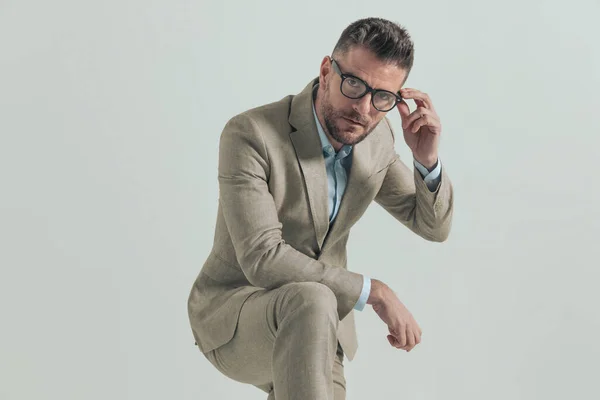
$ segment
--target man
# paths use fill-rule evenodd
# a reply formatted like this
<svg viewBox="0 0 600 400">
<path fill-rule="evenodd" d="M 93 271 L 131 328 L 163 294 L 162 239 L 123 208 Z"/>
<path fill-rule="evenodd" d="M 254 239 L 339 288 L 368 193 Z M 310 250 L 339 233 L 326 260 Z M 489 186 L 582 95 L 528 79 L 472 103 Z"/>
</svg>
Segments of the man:
<svg viewBox="0 0 600 400">
<path fill-rule="evenodd" d="M 202 353 L 220 372 L 237 381 L 251 384 L 269 393 L 268 399 L 345 399 L 344 354 L 352 361 L 357 348 L 353 309 L 362 310 L 369 303 L 389 328 L 388 342 L 395 348 L 410 351 L 421 341 L 421 329 L 391 289 L 381 281 L 347 270 L 346 245 L 350 230 L 373 200 L 415 233 L 430 241 L 445 241 L 451 226 L 453 194 L 450 182 L 437 156 L 441 122 L 429 97 L 417 89 L 402 88 L 413 64 L 413 44 L 406 30 L 387 20 L 371 18 L 354 22 L 344 30 L 331 56 L 322 60 L 318 77 L 297 95 L 247 111 L 230 119 L 220 138 L 218 174 L 220 194 L 213 248 L 191 290 L 188 307 L 193 334 Z M 385 115 L 396 107 L 400 112 L 405 141 L 413 153 L 415 170 L 411 172 L 394 150 L 395 135 Z M 411 114 L 405 99 L 412 99 L 418 107 Z"/>
</svg>

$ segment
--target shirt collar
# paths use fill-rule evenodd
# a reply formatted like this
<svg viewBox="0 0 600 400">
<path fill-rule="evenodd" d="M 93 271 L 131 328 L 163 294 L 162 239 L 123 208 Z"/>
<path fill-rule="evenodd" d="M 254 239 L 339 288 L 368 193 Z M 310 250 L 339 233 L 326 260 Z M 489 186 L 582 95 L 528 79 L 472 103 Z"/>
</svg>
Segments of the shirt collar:
<svg viewBox="0 0 600 400">
<path fill-rule="evenodd" d="M 325 133 L 323 128 L 317 116 L 315 108 L 314 101 L 316 95 L 316 91 L 319 85 L 320 84 L 316 84 L 313 90 L 313 103 L 312 101 L 313 116 L 314 116 L 324 155 L 327 156 L 336 155 L 335 150 L 331 144 Z M 338 153 L 340 158 L 346 157 L 352 150 L 352 145 L 344 145 Z"/>
</svg>

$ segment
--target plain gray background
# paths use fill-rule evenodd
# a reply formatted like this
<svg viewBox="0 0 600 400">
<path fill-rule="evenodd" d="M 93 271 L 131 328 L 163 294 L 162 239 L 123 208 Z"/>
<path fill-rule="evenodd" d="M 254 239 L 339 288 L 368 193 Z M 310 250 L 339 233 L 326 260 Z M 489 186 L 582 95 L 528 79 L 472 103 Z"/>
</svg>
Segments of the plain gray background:
<svg viewBox="0 0 600 400">
<path fill-rule="evenodd" d="M 598 383 L 600 344 L 598 239 L 599 225 L 597 170 L 600 74 L 600 2 L 596 1 L 311 2 L 241 1 L 5 1 L 0 1 L 0 322 L 0 399 L 266 399 L 265 393 L 222 377 L 195 348 L 185 309 L 189 290 L 211 247 L 218 195 L 216 174 L 218 138 L 225 122 L 238 112 L 299 92 L 317 73 L 322 58 L 330 53 L 342 30 L 358 17 L 379 16 L 399 22 L 410 30 L 416 46 L 415 66 L 406 86 L 429 93 L 444 124 L 440 156 L 455 186 L 455 222 L 449 240 L 442 244 L 428 243 L 412 234 L 374 204 L 352 232 L 349 245 L 349 268 L 387 282 L 423 328 L 423 342 L 409 354 L 389 347 L 386 328 L 369 306 L 357 315 L 360 347 L 355 361 L 345 364 L 349 399 L 592 399 L 600 397 Z M 412 157 L 401 139 L 396 147 L 409 166 Z M 400 119 L 395 109 L 388 115 L 399 131 Z"/>
</svg>

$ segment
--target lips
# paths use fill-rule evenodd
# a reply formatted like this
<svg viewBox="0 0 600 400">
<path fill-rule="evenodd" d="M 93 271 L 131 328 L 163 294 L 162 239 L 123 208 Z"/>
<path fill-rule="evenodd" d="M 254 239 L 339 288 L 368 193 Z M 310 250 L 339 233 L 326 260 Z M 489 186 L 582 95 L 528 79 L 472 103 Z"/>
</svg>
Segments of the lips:
<svg viewBox="0 0 600 400">
<path fill-rule="evenodd" d="M 343 118 L 351 123 L 356 125 L 363 126 L 363 124 L 354 120 L 344 117 Z"/>
</svg>

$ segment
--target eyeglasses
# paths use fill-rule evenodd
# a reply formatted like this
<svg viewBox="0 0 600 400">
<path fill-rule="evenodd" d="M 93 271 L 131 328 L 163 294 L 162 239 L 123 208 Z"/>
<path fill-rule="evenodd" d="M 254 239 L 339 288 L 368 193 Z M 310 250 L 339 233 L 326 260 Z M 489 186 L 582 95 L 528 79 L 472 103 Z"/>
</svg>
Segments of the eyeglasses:
<svg viewBox="0 0 600 400">
<path fill-rule="evenodd" d="M 330 58 L 334 71 L 341 76 L 340 92 L 345 96 L 352 99 L 360 99 L 368 93 L 372 93 L 371 102 L 372 104 L 378 111 L 385 112 L 389 111 L 395 107 L 403 99 L 398 95 L 390 91 L 379 89 L 374 89 L 361 79 L 349 74 L 342 73 L 337 62 L 332 58 Z"/>
</svg>

